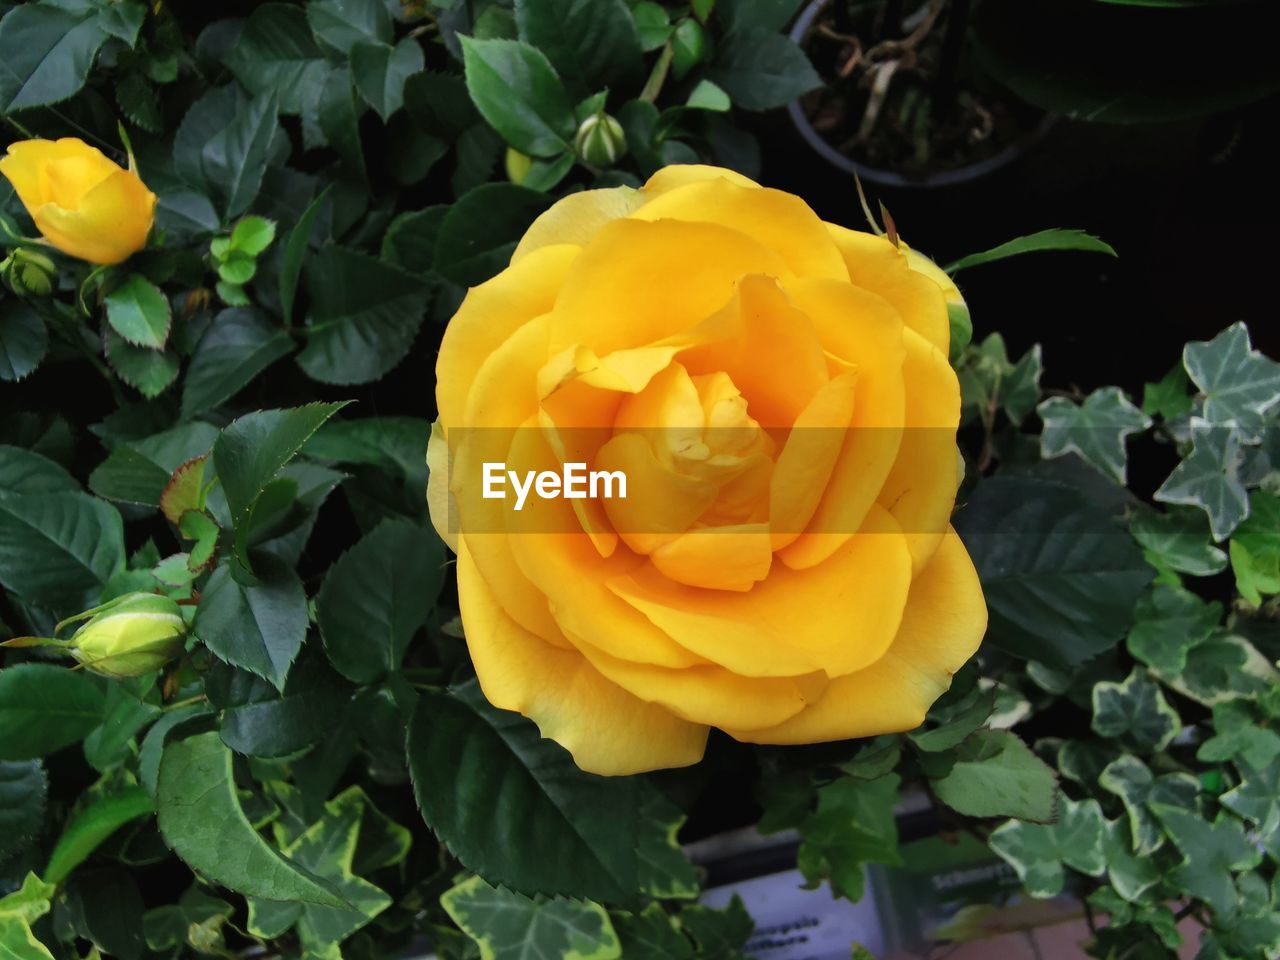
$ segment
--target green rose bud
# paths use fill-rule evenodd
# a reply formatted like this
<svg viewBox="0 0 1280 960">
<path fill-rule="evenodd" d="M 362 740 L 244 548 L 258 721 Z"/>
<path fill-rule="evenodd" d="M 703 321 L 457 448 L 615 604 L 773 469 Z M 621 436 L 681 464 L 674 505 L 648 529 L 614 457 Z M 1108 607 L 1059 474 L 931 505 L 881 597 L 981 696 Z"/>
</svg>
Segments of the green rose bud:
<svg viewBox="0 0 1280 960">
<path fill-rule="evenodd" d="M 41 297 L 46 296 L 52 291 L 57 272 L 56 264 L 45 254 L 26 248 L 16 248 L 4 262 L 3 267 L 5 276 L 10 286 L 16 294 Z"/>
<path fill-rule="evenodd" d="M 584 120 L 578 129 L 575 139 L 575 150 L 583 161 L 595 167 L 610 167 L 625 154 L 627 148 L 625 134 L 621 125 L 615 118 L 603 113 L 597 113 Z"/>
<path fill-rule="evenodd" d="M 533 160 L 529 156 L 509 147 L 506 152 L 505 159 L 505 169 L 509 180 L 514 184 L 519 185 L 523 183 L 533 166 Z"/>
<path fill-rule="evenodd" d="M 89 618 L 70 639 L 68 650 L 86 669 L 105 676 L 117 678 L 135 677 L 158 670 L 183 651 L 188 628 L 180 607 L 175 601 L 159 595 L 139 592 L 125 595 L 87 613 Z"/>
</svg>

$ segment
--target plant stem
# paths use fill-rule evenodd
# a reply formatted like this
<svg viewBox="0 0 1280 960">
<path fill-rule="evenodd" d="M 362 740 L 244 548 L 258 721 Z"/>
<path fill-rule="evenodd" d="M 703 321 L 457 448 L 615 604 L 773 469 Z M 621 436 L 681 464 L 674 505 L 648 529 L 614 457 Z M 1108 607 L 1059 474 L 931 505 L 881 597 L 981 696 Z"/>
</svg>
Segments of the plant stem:
<svg viewBox="0 0 1280 960">
<path fill-rule="evenodd" d="M 660 55 L 638 98 L 640 100 L 652 103 L 655 102 L 664 84 L 674 57 L 674 48 L 672 42 L 668 41 L 664 46 Z"/>
</svg>

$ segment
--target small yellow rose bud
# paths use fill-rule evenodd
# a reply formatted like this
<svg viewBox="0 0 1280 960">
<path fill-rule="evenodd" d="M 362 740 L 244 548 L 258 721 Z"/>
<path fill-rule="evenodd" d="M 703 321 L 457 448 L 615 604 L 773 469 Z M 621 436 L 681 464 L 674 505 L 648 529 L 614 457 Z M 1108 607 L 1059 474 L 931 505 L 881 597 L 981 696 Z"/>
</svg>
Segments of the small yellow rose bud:
<svg viewBox="0 0 1280 960">
<path fill-rule="evenodd" d="M 578 129 L 575 139 L 575 150 L 584 162 L 596 167 L 610 167 L 626 153 L 627 146 L 625 134 L 621 125 L 615 118 L 603 113 L 597 113 L 584 120 Z"/>
<path fill-rule="evenodd" d="M 156 197 L 132 170 L 123 169 L 95 148 L 74 137 L 55 140 L 26 140 L 9 145 L 7 155 L 0 159 L 0 173 L 9 180 L 39 231 L 52 246 L 69 255 L 100 265 L 119 263 L 143 247 L 153 223 Z"/>
<path fill-rule="evenodd" d="M 533 164 L 532 158 L 512 148 L 508 148 L 505 157 L 505 167 L 508 178 L 514 184 L 518 185 L 522 184 L 532 168 Z"/>
<path fill-rule="evenodd" d="M 25 248 L 18 248 L 7 258 L 4 273 L 15 294 L 41 297 L 46 296 L 52 291 L 57 272 L 56 264 L 44 254 Z"/>
<path fill-rule="evenodd" d="M 136 677 L 159 669 L 183 651 L 187 632 L 187 624 L 177 603 L 166 597 L 142 592 L 125 595 L 95 610 L 86 623 L 77 630 L 70 640 L 69 651 L 86 669 L 105 676 L 117 678 Z"/>
</svg>

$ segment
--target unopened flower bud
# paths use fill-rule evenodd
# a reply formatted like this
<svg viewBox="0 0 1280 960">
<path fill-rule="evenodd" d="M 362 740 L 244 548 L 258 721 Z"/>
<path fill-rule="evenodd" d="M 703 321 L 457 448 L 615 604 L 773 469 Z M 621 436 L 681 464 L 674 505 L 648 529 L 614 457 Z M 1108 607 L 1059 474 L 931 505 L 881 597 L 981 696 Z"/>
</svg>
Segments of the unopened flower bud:
<svg viewBox="0 0 1280 960">
<path fill-rule="evenodd" d="M 578 129 L 575 139 L 575 149 L 583 161 L 595 167 L 610 167 L 625 154 L 627 147 L 625 134 L 620 122 L 605 113 L 596 113 L 584 120 Z"/>
<path fill-rule="evenodd" d="M 523 183 L 533 166 L 532 158 L 521 152 L 509 147 L 506 152 L 505 159 L 505 167 L 508 178 L 514 184 L 519 185 Z"/>
<path fill-rule="evenodd" d="M 26 248 L 20 248 L 14 250 L 6 262 L 5 274 L 15 294 L 40 297 L 46 296 L 52 291 L 58 268 L 49 257 L 42 253 Z"/>
<path fill-rule="evenodd" d="M 123 678 L 140 676 L 160 669 L 183 651 L 188 628 L 180 607 L 172 599 L 154 594 L 140 592 L 125 595 L 99 608 L 71 637 L 69 650 L 85 669 L 108 677 Z"/>
</svg>

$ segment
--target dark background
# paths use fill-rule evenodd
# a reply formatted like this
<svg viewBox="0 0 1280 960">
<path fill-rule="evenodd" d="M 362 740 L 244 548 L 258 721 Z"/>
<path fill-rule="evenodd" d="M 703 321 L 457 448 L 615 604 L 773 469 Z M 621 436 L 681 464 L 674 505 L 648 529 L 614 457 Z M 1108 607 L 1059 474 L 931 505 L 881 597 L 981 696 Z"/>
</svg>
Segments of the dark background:
<svg viewBox="0 0 1280 960">
<path fill-rule="evenodd" d="M 905 241 L 942 263 L 1051 226 L 1078 228 L 1103 238 L 1118 251 L 1118 259 L 1087 253 L 1037 253 L 966 270 L 957 279 L 973 314 L 975 340 L 999 330 L 1015 359 L 1035 342 L 1043 344 L 1046 386 L 1092 388 L 1116 383 L 1140 397 L 1143 383 L 1161 378 L 1179 358 L 1184 341 L 1209 338 L 1238 319 L 1248 322 L 1256 346 L 1274 356 L 1280 355 L 1276 318 L 1280 206 L 1276 138 L 1280 102 L 1272 100 L 1231 115 L 1167 126 L 1116 126 L 1059 120 L 1045 137 L 1010 166 L 971 183 L 935 188 L 894 188 L 865 183 L 872 206 L 883 200 Z M 763 149 L 763 183 L 802 195 L 824 219 L 865 230 L 852 177 L 832 166 L 799 139 L 785 110 L 758 118 L 755 125 Z"/>
</svg>

